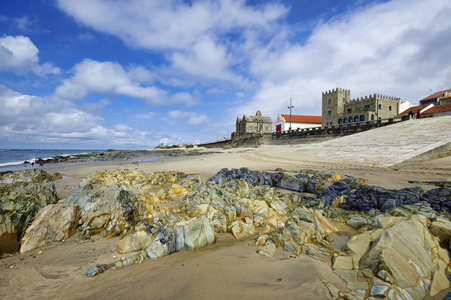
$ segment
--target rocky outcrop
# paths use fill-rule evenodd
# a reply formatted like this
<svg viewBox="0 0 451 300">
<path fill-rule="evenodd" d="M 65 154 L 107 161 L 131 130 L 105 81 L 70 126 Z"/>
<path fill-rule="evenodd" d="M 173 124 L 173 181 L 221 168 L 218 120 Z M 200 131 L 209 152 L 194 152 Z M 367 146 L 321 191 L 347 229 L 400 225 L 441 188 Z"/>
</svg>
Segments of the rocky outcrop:
<svg viewBox="0 0 451 300">
<path fill-rule="evenodd" d="M 81 212 L 81 208 L 76 205 L 70 204 L 50 204 L 39 211 L 31 225 L 27 229 L 21 243 L 20 253 L 24 253 L 53 242 L 65 240 L 73 235 L 76 231 Z"/>
<path fill-rule="evenodd" d="M 446 277 L 446 273 L 450 262 L 448 252 L 439 245 L 438 239 L 431 234 L 428 229 L 428 219 L 423 216 L 415 216 L 405 221 L 393 220 L 380 220 L 380 228 L 365 232 L 351 238 L 347 245 L 347 251 L 343 255 L 334 257 L 333 270 L 346 281 L 349 289 L 353 291 L 355 295 L 360 295 L 362 299 L 368 297 L 387 297 L 391 299 L 422 299 L 427 295 L 433 296 L 442 290 L 447 288 L 449 283 Z"/>
<path fill-rule="evenodd" d="M 82 210 L 81 221 L 82 224 L 80 228 L 83 232 L 83 236 L 87 237 L 97 234 L 102 234 L 106 236 L 113 236 L 130 233 L 134 233 L 136 225 L 154 218 L 159 212 L 172 212 L 173 210 L 156 206 L 166 202 L 173 196 L 180 196 L 187 192 L 175 183 L 184 175 L 177 172 L 155 172 L 149 175 L 138 171 L 132 171 L 124 169 L 117 169 L 107 172 L 97 172 L 85 178 L 81 183 L 78 191 L 66 199 L 66 203 L 72 203 L 80 206 Z M 161 189 L 162 186 L 170 183 L 174 184 L 170 190 Z"/>
<path fill-rule="evenodd" d="M 424 193 L 422 200 L 429 203 L 433 209 L 437 211 L 438 212 L 444 212 L 451 213 L 451 189 L 449 188 L 436 188 Z"/>
<path fill-rule="evenodd" d="M 233 169 L 229 170 L 226 168 L 222 168 L 217 174 L 207 180 L 220 184 L 236 179 L 240 179 L 244 180 L 252 187 L 264 185 L 274 187 L 278 187 L 298 192 L 314 193 L 318 193 L 324 189 L 330 183 L 342 179 L 337 173 L 327 173 L 309 170 L 301 171 L 297 175 L 292 176 L 280 171 L 272 173 L 256 171 L 251 171 L 247 168 Z"/>
<path fill-rule="evenodd" d="M 337 206 L 345 210 L 360 211 L 369 211 L 373 209 L 384 211 L 389 210 L 404 205 L 412 204 L 420 201 L 420 198 L 423 192 L 421 188 L 407 188 L 399 190 L 388 190 L 383 188 L 363 185 L 347 184 L 341 181 L 337 181 L 328 187 L 317 197 L 326 204 L 324 205 Z"/>
<path fill-rule="evenodd" d="M 154 259 L 171 254 L 172 253 L 184 250 L 195 250 L 216 242 L 216 235 L 208 221 L 203 215 L 199 217 L 196 217 L 189 220 L 176 223 L 172 228 L 165 227 L 157 230 L 155 238 L 149 246 L 145 250 L 148 257 Z"/>
<path fill-rule="evenodd" d="M 217 233 L 226 232 L 232 233 L 236 238 L 240 238 L 253 235 L 257 233 L 264 233 L 276 231 L 283 226 L 288 217 L 290 210 L 286 202 L 291 201 L 296 198 L 283 195 L 267 185 L 252 187 L 244 180 L 235 180 L 219 185 L 209 182 L 204 182 L 200 180 L 192 180 L 185 183 L 189 190 L 194 192 L 190 195 L 186 196 L 182 201 L 181 211 L 191 217 L 202 215 L 205 216 Z"/>
<path fill-rule="evenodd" d="M 38 211 L 49 204 L 57 202 L 57 195 L 51 176 L 46 172 L 42 170 L 27 170 L 13 173 L 4 173 L 0 175 L 0 253 L 11 253 L 19 250 L 19 244 L 27 228 Z"/>
</svg>

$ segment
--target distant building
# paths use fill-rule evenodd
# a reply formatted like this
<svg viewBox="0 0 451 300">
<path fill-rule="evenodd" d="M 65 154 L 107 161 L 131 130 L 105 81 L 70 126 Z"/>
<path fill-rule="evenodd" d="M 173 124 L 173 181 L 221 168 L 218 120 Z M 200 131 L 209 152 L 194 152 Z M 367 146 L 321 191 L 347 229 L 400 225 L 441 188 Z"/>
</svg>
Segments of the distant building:
<svg viewBox="0 0 451 300">
<path fill-rule="evenodd" d="M 322 127 L 322 116 L 315 116 L 295 115 L 291 115 L 291 130 L 310 128 L 317 127 Z M 290 130 L 290 115 L 286 114 L 278 114 L 276 121 L 274 123 L 276 132 L 280 132 Z"/>
<path fill-rule="evenodd" d="M 447 104 L 435 105 L 431 103 L 428 104 L 412 107 L 396 116 L 397 119 L 409 119 L 408 117 L 410 110 L 414 116 L 419 110 L 420 112 L 422 117 L 431 117 L 450 116 L 451 114 L 451 104 Z"/>
<path fill-rule="evenodd" d="M 414 105 L 408 101 L 403 101 L 400 103 L 399 112 L 400 113 L 401 113 L 412 107 L 416 106 Z"/>
<path fill-rule="evenodd" d="M 434 93 L 427 97 L 419 101 L 421 106 L 422 105 L 431 104 L 437 105 L 450 104 L 451 102 L 451 88 L 450 90 L 446 90 Z"/>
<path fill-rule="evenodd" d="M 392 118 L 399 114 L 400 98 L 376 94 L 351 100 L 351 91 L 346 89 L 337 88 L 336 90 L 328 91 L 322 93 L 322 125 L 323 127 L 342 124 L 363 122 L 373 120 Z"/>
<path fill-rule="evenodd" d="M 267 116 L 262 116 L 261 111 L 257 111 L 256 116 L 247 115 L 243 115 L 243 118 L 238 117 L 236 121 L 236 136 L 243 136 L 250 135 L 258 133 L 272 133 L 272 121 L 271 117 Z"/>
<path fill-rule="evenodd" d="M 419 110 L 421 115 L 422 115 L 428 110 L 433 107 L 434 107 L 434 104 L 430 103 L 430 104 L 421 105 L 419 106 L 415 106 L 411 107 L 397 115 L 396 117 L 395 115 L 395 119 L 402 119 L 404 120 L 409 114 L 410 112 L 412 115 L 416 115 Z"/>
</svg>

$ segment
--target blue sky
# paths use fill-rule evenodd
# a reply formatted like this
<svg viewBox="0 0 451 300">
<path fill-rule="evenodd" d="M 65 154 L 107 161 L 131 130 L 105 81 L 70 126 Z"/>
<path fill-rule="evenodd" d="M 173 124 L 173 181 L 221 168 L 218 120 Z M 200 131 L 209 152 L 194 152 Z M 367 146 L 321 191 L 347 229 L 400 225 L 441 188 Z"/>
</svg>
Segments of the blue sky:
<svg viewBox="0 0 451 300">
<path fill-rule="evenodd" d="M 0 148 L 22 148 L 135 149 L 152 148 L 160 143 L 169 144 L 213 141 L 217 137 L 229 137 L 234 130 L 237 116 L 252 114 L 259 110 L 275 119 L 278 113 L 288 113 L 289 98 L 293 99 L 293 114 L 321 115 L 321 93 L 337 87 L 351 89 L 351 99 L 376 93 L 393 96 L 415 103 L 432 92 L 451 88 L 451 3 L 447 0 L 402 0 L 380 1 L 362 0 L 326 1 L 288 0 L 284 1 L 242 0 L 164 1 L 134 0 L 22 0 L 18 1 L 0 1 Z"/>
</svg>

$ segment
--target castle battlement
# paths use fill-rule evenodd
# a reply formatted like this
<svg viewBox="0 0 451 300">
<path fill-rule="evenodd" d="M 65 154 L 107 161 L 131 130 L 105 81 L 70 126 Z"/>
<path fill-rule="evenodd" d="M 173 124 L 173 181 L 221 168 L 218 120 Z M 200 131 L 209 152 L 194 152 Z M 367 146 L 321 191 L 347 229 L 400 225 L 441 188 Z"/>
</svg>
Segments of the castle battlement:
<svg viewBox="0 0 451 300">
<path fill-rule="evenodd" d="M 375 94 L 371 95 L 354 99 L 350 100 L 349 103 L 353 103 L 366 102 L 377 100 L 392 100 L 397 101 L 395 100 L 400 100 L 400 98 L 378 94 Z"/>
<path fill-rule="evenodd" d="M 333 89 L 322 93 L 323 97 L 325 95 L 334 94 L 338 92 L 341 92 L 350 93 L 350 89 L 344 89 L 336 87 L 338 88 L 334 89 Z"/>
</svg>

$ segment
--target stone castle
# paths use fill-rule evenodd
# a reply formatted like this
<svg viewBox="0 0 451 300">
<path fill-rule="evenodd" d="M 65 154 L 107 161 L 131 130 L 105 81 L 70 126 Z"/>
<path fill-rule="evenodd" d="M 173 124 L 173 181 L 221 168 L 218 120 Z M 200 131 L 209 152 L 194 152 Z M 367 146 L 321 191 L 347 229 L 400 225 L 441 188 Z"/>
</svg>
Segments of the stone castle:
<svg viewBox="0 0 451 300">
<path fill-rule="evenodd" d="M 336 88 L 322 93 L 322 124 L 323 128 L 328 126 L 352 123 L 364 122 L 374 120 L 392 118 L 399 114 L 400 98 L 376 94 L 351 100 L 351 91 L 347 89 Z"/>
</svg>

